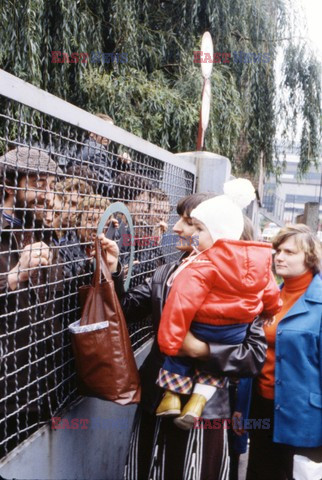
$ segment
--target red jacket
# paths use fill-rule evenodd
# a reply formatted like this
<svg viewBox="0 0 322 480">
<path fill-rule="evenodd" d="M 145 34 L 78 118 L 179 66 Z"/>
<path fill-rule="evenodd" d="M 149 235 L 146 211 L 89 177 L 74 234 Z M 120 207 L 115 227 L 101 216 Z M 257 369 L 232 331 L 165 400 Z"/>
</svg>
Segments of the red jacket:
<svg viewBox="0 0 322 480">
<path fill-rule="evenodd" d="M 174 281 L 162 313 L 158 336 L 158 340 L 161 351 L 169 355 L 177 354 L 190 327 L 192 321 L 213 325 L 225 325 L 241 323 L 250 323 L 264 310 L 266 314 L 275 315 L 281 308 L 280 292 L 271 271 L 272 255 L 272 245 L 266 243 L 220 239 L 209 249 L 200 254 L 197 258 L 178 274 Z"/>
</svg>

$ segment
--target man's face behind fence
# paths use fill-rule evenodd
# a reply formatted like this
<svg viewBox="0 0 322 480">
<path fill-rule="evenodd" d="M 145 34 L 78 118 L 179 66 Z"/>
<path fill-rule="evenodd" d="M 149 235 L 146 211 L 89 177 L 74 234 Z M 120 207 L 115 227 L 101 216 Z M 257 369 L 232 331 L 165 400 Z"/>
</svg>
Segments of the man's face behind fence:
<svg viewBox="0 0 322 480">
<path fill-rule="evenodd" d="M 40 174 L 38 175 L 27 175 L 21 179 L 18 185 L 18 189 L 16 192 L 16 208 L 28 210 L 31 214 L 34 214 L 34 218 L 39 221 L 43 221 L 46 211 L 53 208 L 55 179 L 53 175 Z M 22 211 L 20 210 L 20 216 L 22 216 Z"/>
</svg>

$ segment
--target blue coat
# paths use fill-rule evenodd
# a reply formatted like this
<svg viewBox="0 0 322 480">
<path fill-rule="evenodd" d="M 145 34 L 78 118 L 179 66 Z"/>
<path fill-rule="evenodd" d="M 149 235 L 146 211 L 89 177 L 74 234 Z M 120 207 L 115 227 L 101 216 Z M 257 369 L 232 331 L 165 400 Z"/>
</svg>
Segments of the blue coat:
<svg viewBox="0 0 322 480">
<path fill-rule="evenodd" d="M 301 447 L 316 447 L 322 445 L 322 278 L 317 274 L 313 278 L 308 288 L 278 324 L 276 335 L 276 360 L 275 367 L 274 432 L 273 441 Z"/>
</svg>

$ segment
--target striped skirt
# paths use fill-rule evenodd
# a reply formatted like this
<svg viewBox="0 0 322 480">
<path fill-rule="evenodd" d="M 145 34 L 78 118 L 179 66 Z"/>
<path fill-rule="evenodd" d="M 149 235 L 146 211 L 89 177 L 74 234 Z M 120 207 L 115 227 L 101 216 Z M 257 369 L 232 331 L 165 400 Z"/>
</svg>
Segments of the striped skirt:
<svg viewBox="0 0 322 480">
<path fill-rule="evenodd" d="M 139 406 L 135 418 L 124 476 L 124 480 L 229 480 L 229 464 L 227 430 L 221 429 L 193 429 L 186 431 L 180 429 L 174 425 L 173 419 L 156 417 L 144 411 Z"/>
</svg>

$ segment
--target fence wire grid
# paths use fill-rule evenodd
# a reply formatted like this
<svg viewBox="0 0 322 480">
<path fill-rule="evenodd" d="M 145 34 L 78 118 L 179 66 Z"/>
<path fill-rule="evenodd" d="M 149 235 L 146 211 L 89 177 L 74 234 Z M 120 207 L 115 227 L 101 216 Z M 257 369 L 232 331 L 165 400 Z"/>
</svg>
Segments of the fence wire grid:
<svg viewBox="0 0 322 480">
<path fill-rule="evenodd" d="M 80 318 L 78 294 L 79 287 L 90 283 L 93 271 L 92 249 L 101 215 L 113 201 L 123 201 L 130 211 L 134 226 L 134 237 L 130 234 L 125 217 L 117 214 L 106 223 L 105 234 L 119 243 L 121 262 L 125 271 L 128 265 L 130 245 L 134 244 L 135 260 L 131 276 L 131 286 L 138 285 L 151 275 L 158 266 L 175 258 L 175 237 L 170 233 L 176 218 L 176 204 L 179 199 L 193 192 L 194 184 L 193 173 L 91 132 L 91 125 L 85 130 L 0 95 L 0 184 L 1 198 L 0 221 L 0 337 L 1 359 L 0 382 L 1 387 L 0 408 L 0 458 L 5 455 L 77 398 L 75 371 L 67 325 Z M 141 320 L 129 326 L 133 350 L 139 348 L 152 334 L 150 319 Z M 101 116 L 102 120 L 109 122 L 108 117 Z"/>
</svg>

